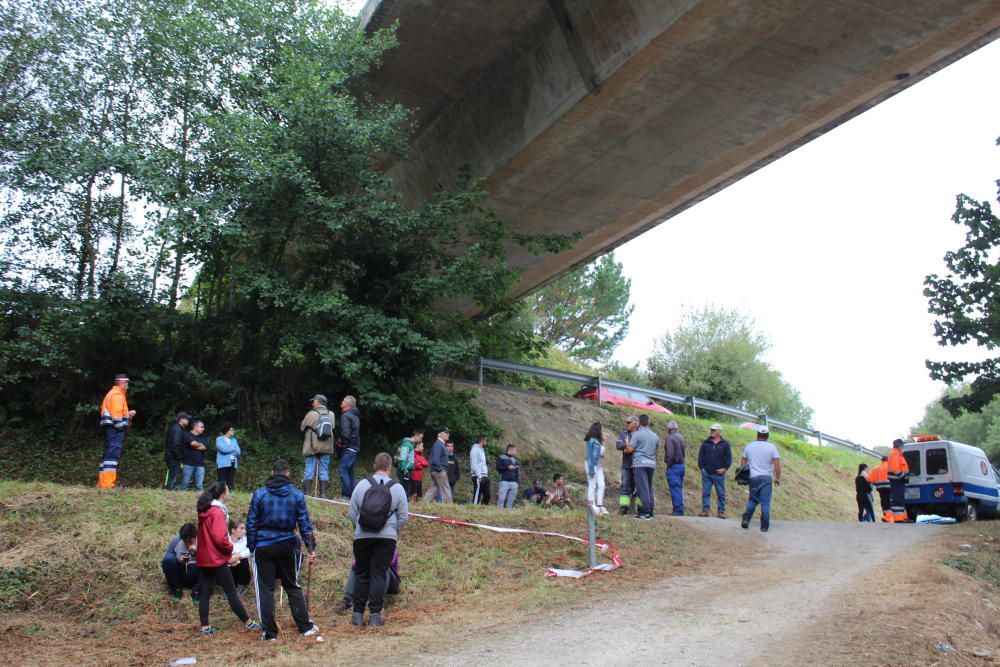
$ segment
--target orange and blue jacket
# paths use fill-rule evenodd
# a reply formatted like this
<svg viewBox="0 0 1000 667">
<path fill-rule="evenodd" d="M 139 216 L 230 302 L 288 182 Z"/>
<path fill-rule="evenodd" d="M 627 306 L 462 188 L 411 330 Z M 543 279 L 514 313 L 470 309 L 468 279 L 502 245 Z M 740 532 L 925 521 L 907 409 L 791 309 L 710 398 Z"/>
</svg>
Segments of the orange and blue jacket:
<svg viewBox="0 0 1000 667">
<path fill-rule="evenodd" d="M 888 475 L 888 462 L 881 462 L 880 464 L 872 468 L 869 473 L 869 480 L 871 484 L 877 488 L 886 488 L 889 486 Z"/>
<path fill-rule="evenodd" d="M 129 410 L 126 398 L 126 391 L 117 386 L 113 386 L 107 393 L 102 401 L 100 427 L 112 427 L 119 430 L 123 430 L 128 426 L 129 416 Z"/>
<path fill-rule="evenodd" d="M 889 454 L 888 467 L 888 478 L 891 480 L 904 480 L 909 472 L 909 468 L 902 451 L 897 448 L 893 448 Z"/>
</svg>

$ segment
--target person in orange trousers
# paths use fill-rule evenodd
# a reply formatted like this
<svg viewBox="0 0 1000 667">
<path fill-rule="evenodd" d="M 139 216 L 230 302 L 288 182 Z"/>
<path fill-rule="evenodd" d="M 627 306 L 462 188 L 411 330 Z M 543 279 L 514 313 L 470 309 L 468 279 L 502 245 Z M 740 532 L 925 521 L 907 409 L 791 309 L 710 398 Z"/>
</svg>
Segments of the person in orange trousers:
<svg viewBox="0 0 1000 667">
<path fill-rule="evenodd" d="M 893 522 L 905 522 L 908 518 L 905 506 L 905 497 L 906 479 L 909 474 L 909 468 L 902 451 L 904 443 L 900 438 L 893 441 L 893 446 L 888 459 L 888 475 L 890 486 L 890 510 L 886 520 Z"/>
<path fill-rule="evenodd" d="M 126 398 L 130 379 L 124 373 L 115 376 L 114 385 L 107 393 L 102 401 L 100 425 L 104 433 L 104 451 L 99 468 L 98 485 L 99 489 L 110 489 L 114 487 L 117 479 L 117 473 L 126 431 L 135 412 L 129 409 Z"/>
</svg>

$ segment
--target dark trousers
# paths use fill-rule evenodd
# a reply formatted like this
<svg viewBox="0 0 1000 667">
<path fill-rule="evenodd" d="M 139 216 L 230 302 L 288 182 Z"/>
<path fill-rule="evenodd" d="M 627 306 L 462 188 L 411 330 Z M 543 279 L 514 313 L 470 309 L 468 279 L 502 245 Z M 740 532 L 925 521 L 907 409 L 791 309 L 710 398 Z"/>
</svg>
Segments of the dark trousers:
<svg viewBox="0 0 1000 667">
<path fill-rule="evenodd" d="M 182 564 L 172 554 L 163 558 L 161 562 L 161 568 L 171 592 L 179 593 L 184 588 L 192 588 L 192 597 L 197 598 L 199 585 L 200 574 L 198 566 L 193 562 Z"/>
<path fill-rule="evenodd" d="M 422 498 L 423 492 L 422 479 L 418 480 L 410 479 L 410 498 L 415 496 L 418 500 Z"/>
<path fill-rule="evenodd" d="M 890 479 L 890 491 L 891 495 L 890 502 L 890 510 L 895 521 L 905 521 L 907 518 L 907 513 L 905 507 L 905 496 L 906 482 L 902 479 Z"/>
<path fill-rule="evenodd" d="M 233 578 L 236 584 L 242 586 L 248 586 L 251 579 L 250 565 L 248 559 L 243 559 L 236 565 L 231 568 Z"/>
<path fill-rule="evenodd" d="M 384 538 L 363 538 L 354 540 L 353 549 L 356 562 L 355 569 L 357 579 L 353 599 L 353 611 L 363 613 L 367 604 L 370 613 L 381 613 L 383 606 L 387 574 L 396 545 L 396 540 Z"/>
<path fill-rule="evenodd" d="M 342 496 L 349 499 L 351 497 L 355 484 L 355 480 L 354 476 L 355 470 L 355 463 L 357 455 L 356 451 L 352 449 L 345 449 L 341 456 L 338 470 L 341 483 L 341 488 Z"/>
<path fill-rule="evenodd" d="M 632 470 L 633 479 L 640 504 L 640 513 L 651 516 L 654 514 L 653 479 L 656 468 L 650 467 L 633 467 Z"/>
<path fill-rule="evenodd" d="M 879 495 L 881 510 L 883 513 L 889 510 L 891 505 L 891 497 L 890 488 L 887 486 L 880 486 L 875 488 Z"/>
<path fill-rule="evenodd" d="M 411 494 L 411 480 L 410 473 L 401 473 L 397 468 L 397 478 L 399 483 L 403 488 L 406 493 L 408 499 Z"/>
<path fill-rule="evenodd" d="M 252 564 L 256 589 L 258 612 L 263 630 L 269 634 L 277 635 L 275 616 L 274 593 L 276 578 L 280 581 L 287 597 L 294 621 L 300 633 L 309 630 L 312 626 L 302 589 L 298 582 L 298 578 L 303 558 L 301 553 L 296 547 L 296 539 L 290 539 L 257 548 L 252 555 Z"/>
<path fill-rule="evenodd" d="M 491 500 L 491 488 L 490 479 L 487 475 L 482 477 L 472 477 L 473 498 L 472 503 L 482 505 L 489 505 Z"/>
<path fill-rule="evenodd" d="M 236 467 L 228 467 L 220 468 L 217 470 L 218 476 L 218 481 L 225 482 L 227 486 L 231 491 L 234 488 Z"/>
<path fill-rule="evenodd" d="M 165 483 L 165 489 L 169 491 L 173 491 L 180 481 L 182 466 L 181 461 L 177 459 L 166 460 L 167 471 L 167 475 Z"/>
<path fill-rule="evenodd" d="M 621 470 L 620 492 L 619 503 L 620 508 L 630 509 L 635 503 L 637 496 L 632 468 L 623 466 Z"/>
<path fill-rule="evenodd" d="M 205 626 L 209 625 L 209 616 L 210 602 L 216 582 L 221 585 L 233 612 L 242 622 L 247 623 L 249 617 L 237 593 L 231 570 L 228 564 L 217 567 L 200 567 L 200 577 L 199 586 L 201 594 L 199 602 L 199 614 L 201 625 Z"/>
<path fill-rule="evenodd" d="M 858 522 L 874 521 L 874 513 L 869 494 L 856 494 L 856 499 L 858 507 Z"/>
<path fill-rule="evenodd" d="M 399 577 L 390 567 L 387 571 L 385 583 L 385 594 L 398 594 L 401 585 L 401 581 Z M 344 599 L 348 600 L 353 602 L 353 598 L 357 585 L 357 574 L 353 568 L 349 573 L 348 579 L 344 591 Z"/>
</svg>

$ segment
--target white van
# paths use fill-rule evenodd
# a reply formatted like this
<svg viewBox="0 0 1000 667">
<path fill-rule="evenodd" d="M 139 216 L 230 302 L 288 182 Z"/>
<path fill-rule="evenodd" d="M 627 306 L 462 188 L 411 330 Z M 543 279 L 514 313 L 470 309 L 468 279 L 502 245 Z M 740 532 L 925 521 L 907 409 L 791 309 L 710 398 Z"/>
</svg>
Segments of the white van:
<svg viewBox="0 0 1000 667">
<path fill-rule="evenodd" d="M 905 504 L 911 519 L 921 513 L 955 517 L 959 520 L 967 519 L 974 521 L 980 517 L 996 514 L 1000 500 L 1000 477 L 991 465 L 982 449 L 956 442 L 945 441 L 936 436 L 913 436 L 913 442 L 904 444 L 903 451 L 910 472 L 905 493 Z"/>
</svg>

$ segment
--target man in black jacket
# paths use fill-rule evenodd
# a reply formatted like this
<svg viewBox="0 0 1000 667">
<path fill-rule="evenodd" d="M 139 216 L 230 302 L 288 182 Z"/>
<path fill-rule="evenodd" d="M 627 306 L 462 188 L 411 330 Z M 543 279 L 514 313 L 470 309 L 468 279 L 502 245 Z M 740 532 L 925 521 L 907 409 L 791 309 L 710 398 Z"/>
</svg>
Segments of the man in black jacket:
<svg viewBox="0 0 1000 667">
<path fill-rule="evenodd" d="M 360 434 L 360 418 L 355 397 L 349 395 L 344 397 L 341 404 L 342 415 L 340 421 L 340 438 L 343 444 L 343 448 L 340 455 L 339 472 L 341 483 L 341 492 L 343 497 L 349 499 L 352 494 L 355 484 L 354 472 L 356 459 L 361 447 Z"/>
<path fill-rule="evenodd" d="M 189 414 L 184 411 L 177 413 L 175 422 L 171 424 L 166 435 L 165 451 L 164 453 L 167 472 L 165 487 L 168 491 L 175 490 L 180 480 L 181 472 L 181 459 L 184 447 L 182 439 L 191 418 Z"/>
</svg>

